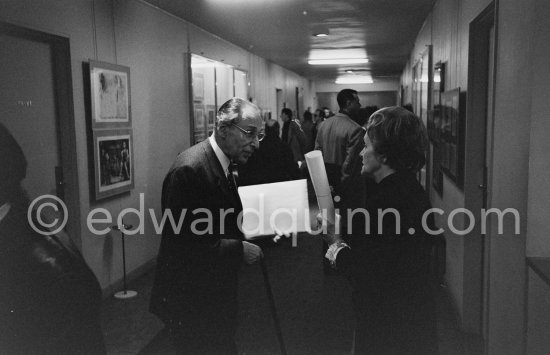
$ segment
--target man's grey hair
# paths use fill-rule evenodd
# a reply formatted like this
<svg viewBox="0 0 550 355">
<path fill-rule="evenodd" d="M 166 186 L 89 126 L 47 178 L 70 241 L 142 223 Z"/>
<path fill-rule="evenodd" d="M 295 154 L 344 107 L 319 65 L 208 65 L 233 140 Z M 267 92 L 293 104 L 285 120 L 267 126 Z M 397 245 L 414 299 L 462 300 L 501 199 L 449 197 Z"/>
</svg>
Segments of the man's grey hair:
<svg viewBox="0 0 550 355">
<path fill-rule="evenodd" d="M 217 118 L 216 123 L 217 127 L 233 124 L 238 124 L 241 120 L 254 119 L 261 117 L 259 108 L 254 104 L 244 99 L 240 98 L 234 97 L 224 103 L 219 109 L 217 113 Z"/>
</svg>

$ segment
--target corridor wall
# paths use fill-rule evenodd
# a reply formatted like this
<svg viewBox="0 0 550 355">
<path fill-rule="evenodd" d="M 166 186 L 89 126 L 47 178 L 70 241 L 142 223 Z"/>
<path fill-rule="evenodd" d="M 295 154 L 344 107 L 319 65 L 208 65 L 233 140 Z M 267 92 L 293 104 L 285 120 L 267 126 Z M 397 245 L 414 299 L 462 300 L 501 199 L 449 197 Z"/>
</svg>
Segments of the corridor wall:
<svg viewBox="0 0 550 355">
<path fill-rule="evenodd" d="M 180 19 L 139 0 L 55 0 L 49 1 L 1 0 L 0 20 L 21 26 L 66 37 L 70 40 L 76 147 L 80 205 L 80 235 L 73 237 L 79 240 L 84 257 L 98 278 L 105 294 L 117 291 L 121 284 L 122 274 L 121 249 L 119 232 L 98 236 L 91 232 L 86 225 L 86 217 L 94 208 L 105 208 L 115 219 L 123 209 L 131 208 L 140 213 L 127 213 L 124 222 L 137 228 L 143 218 L 143 232 L 126 238 L 127 271 L 131 274 L 138 274 L 151 265 L 157 255 L 160 238 L 151 221 L 150 209 L 160 221 L 160 197 L 163 178 L 178 153 L 190 146 L 190 124 L 189 81 L 186 65 L 186 58 L 189 51 L 232 65 L 249 73 L 250 85 L 249 96 L 261 107 L 275 109 L 275 87 L 282 88 L 288 103 L 292 105 L 296 87 L 303 88 L 303 101 L 309 106 L 313 106 L 315 89 L 310 81 Z M 90 195 L 89 159 L 92 153 L 87 145 L 87 136 L 92 133 L 87 131 L 83 64 L 91 59 L 130 66 L 132 118 L 134 141 L 135 187 L 130 193 L 97 202 Z"/>
<path fill-rule="evenodd" d="M 525 336 L 525 240 L 528 217 L 527 211 L 528 199 L 531 119 L 530 114 L 532 97 L 538 93 L 532 91 L 533 50 L 532 39 L 535 12 L 534 7 L 535 1 L 496 0 L 496 36 L 495 71 L 493 101 L 494 105 L 493 124 L 489 129 L 492 139 L 487 188 L 488 196 L 488 206 L 502 210 L 512 208 L 518 211 L 520 218 L 520 233 L 516 234 L 513 219 L 504 219 L 503 233 L 497 233 L 496 217 L 489 219 L 489 228 L 482 250 L 485 254 L 483 258 L 471 258 L 472 254 L 480 254 L 479 245 L 472 245 L 472 235 L 461 236 L 446 230 L 447 249 L 446 278 L 449 291 L 457 310 L 461 326 L 466 331 L 481 334 L 487 354 L 516 354 L 524 352 Z M 469 25 L 489 5 L 491 1 L 465 0 L 438 0 L 418 36 L 409 62 L 402 75 L 402 85 L 411 85 L 412 76 L 411 69 L 426 45 L 433 45 L 433 62 L 447 62 L 446 90 L 460 87 L 461 91 L 467 91 L 468 85 Z M 461 188 L 445 177 L 443 181 L 442 198 L 432 190 L 432 205 L 448 212 L 465 206 L 466 196 Z M 458 229 L 464 230 L 469 221 L 457 217 L 454 222 Z M 438 218 L 438 224 L 445 228 L 445 218 Z M 466 147 L 469 143 L 468 138 L 469 128 L 466 120 Z M 466 170 L 466 179 L 472 176 L 474 172 Z"/>
</svg>

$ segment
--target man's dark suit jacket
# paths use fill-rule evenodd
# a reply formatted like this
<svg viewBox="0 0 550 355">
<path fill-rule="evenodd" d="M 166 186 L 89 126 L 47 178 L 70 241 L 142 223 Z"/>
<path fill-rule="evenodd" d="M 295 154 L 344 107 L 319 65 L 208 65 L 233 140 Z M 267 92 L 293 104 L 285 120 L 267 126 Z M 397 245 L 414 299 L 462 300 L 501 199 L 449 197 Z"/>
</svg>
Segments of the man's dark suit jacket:
<svg viewBox="0 0 550 355">
<path fill-rule="evenodd" d="M 238 197 L 229 187 L 228 180 L 208 139 L 179 154 L 164 181 L 162 191 L 162 212 L 171 211 L 177 224 L 182 211 L 186 212 L 181 231 L 177 233 L 167 219 L 163 231 L 150 307 L 152 311 L 171 328 L 179 326 L 184 332 L 194 331 L 205 337 L 205 331 L 216 337 L 233 338 L 236 329 L 238 272 L 243 257 L 242 234 L 238 229 L 237 216 L 243 208 Z M 220 215 L 231 209 L 235 211 L 225 216 L 225 223 L 220 223 Z M 206 210 L 210 211 L 212 218 L 208 225 Z M 202 236 L 193 232 L 193 228 L 203 232 Z"/>
</svg>

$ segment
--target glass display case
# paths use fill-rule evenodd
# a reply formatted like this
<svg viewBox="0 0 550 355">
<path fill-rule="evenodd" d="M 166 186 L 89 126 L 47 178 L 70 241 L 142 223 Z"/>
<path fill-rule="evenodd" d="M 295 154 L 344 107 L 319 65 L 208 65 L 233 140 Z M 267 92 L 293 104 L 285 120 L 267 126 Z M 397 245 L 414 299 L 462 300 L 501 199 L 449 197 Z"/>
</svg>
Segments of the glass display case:
<svg viewBox="0 0 550 355">
<path fill-rule="evenodd" d="M 207 138 L 214 131 L 217 108 L 229 99 L 233 97 L 241 97 L 247 99 L 248 95 L 248 75 L 245 71 L 236 69 L 232 66 L 197 55 L 192 54 L 191 59 L 193 111 L 193 120 L 191 120 L 193 135 L 193 145 Z"/>
</svg>

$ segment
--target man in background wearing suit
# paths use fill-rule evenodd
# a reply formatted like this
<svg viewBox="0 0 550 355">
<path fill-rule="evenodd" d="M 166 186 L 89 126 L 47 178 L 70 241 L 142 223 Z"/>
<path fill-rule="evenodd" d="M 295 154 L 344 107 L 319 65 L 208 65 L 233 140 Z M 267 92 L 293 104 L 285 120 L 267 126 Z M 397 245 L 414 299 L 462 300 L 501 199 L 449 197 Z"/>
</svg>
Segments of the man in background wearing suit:
<svg viewBox="0 0 550 355">
<path fill-rule="evenodd" d="M 262 248 L 242 240 L 243 235 L 239 228 L 237 217 L 243 208 L 236 190 L 236 165 L 245 163 L 258 147 L 264 135 L 264 126 L 258 107 L 244 99 L 232 98 L 220 107 L 217 114 L 216 128 L 212 136 L 179 154 L 164 181 L 162 191 L 162 213 L 172 213 L 176 222 L 173 226 L 167 218 L 164 226 L 151 300 L 151 311 L 166 323 L 177 352 L 189 354 L 237 354 L 235 335 L 237 324 L 237 303 L 238 271 L 242 263 L 253 264 L 262 257 Z M 176 225 L 181 217 L 183 222 L 179 231 Z"/>
<path fill-rule="evenodd" d="M 338 93 L 337 98 L 340 109 L 337 114 L 327 119 L 319 126 L 314 149 L 322 151 L 326 169 L 330 185 L 334 188 L 336 194 L 342 193 L 341 188 L 345 186 L 346 180 L 352 177 L 356 177 L 360 175 L 361 165 L 361 159 L 359 154 L 363 146 L 363 138 L 366 131 L 352 119 L 358 114 L 361 107 L 358 96 L 357 91 L 350 89 L 344 89 Z"/>
<path fill-rule="evenodd" d="M 363 138 L 366 130 L 354 121 L 361 107 L 357 91 L 350 89 L 344 89 L 337 94 L 337 101 L 340 109 L 338 113 L 322 122 L 318 128 L 315 145 L 315 149 L 322 151 L 329 183 L 333 189 L 333 194 L 340 197 L 335 200 L 335 207 L 340 210 L 344 227 L 347 227 L 347 211 L 363 206 L 365 195 L 365 181 L 360 175 L 362 164 L 360 153 L 364 145 Z M 330 266 L 324 257 L 328 245 L 324 244 L 322 253 L 325 272 L 330 272 Z M 354 218 L 354 222 L 361 226 L 365 224 Z M 349 231 L 343 230 L 344 235 Z"/>
</svg>

